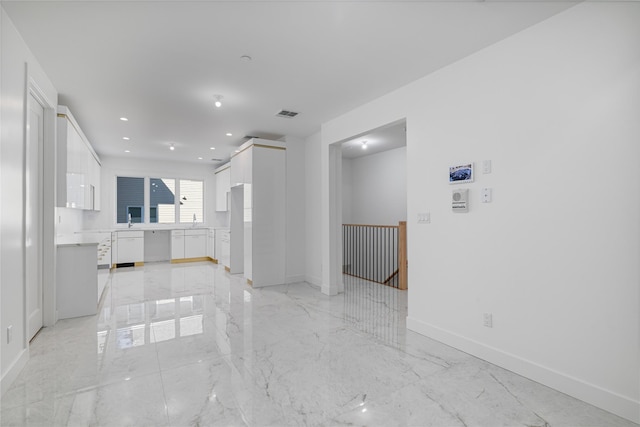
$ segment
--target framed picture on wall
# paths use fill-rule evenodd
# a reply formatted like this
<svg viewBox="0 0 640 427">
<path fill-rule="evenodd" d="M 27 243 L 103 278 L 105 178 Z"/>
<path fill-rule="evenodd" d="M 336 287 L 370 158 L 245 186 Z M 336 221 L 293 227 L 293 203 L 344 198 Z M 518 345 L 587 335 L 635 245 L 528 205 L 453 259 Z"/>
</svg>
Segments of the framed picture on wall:
<svg viewBox="0 0 640 427">
<path fill-rule="evenodd" d="M 467 183 L 474 181 L 474 168 L 473 163 L 467 163 L 461 165 L 453 166 L 449 167 L 449 184 Z"/>
</svg>

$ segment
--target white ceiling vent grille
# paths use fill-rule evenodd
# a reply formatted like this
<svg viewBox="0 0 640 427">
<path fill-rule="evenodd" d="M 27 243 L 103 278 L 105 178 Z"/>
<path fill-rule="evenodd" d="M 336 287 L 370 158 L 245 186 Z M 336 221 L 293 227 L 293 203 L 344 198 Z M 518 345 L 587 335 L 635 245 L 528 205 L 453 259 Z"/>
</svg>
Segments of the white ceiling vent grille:
<svg viewBox="0 0 640 427">
<path fill-rule="evenodd" d="M 298 112 L 294 112 L 286 110 L 282 110 L 276 114 L 276 117 L 289 118 L 293 118 L 299 114 Z"/>
</svg>

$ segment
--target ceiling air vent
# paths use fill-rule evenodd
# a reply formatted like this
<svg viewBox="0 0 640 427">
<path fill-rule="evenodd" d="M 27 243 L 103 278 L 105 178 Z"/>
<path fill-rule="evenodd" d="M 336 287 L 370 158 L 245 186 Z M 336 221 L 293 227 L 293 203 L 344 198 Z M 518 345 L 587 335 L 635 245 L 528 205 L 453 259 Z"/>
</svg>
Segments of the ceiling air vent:
<svg viewBox="0 0 640 427">
<path fill-rule="evenodd" d="M 292 118 L 298 115 L 299 113 L 286 110 L 282 110 L 276 114 L 276 117 L 288 118 Z"/>
</svg>

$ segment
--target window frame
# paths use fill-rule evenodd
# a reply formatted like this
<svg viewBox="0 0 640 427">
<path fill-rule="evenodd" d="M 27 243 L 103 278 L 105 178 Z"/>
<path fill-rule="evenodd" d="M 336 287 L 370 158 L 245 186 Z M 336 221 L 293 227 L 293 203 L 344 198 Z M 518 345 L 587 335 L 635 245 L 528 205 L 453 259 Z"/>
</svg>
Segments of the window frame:
<svg viewBox="0 0 640 427">
<path fill-rule="evenodd" d="M 118 186 L 117 184 L 118 178 L 143 178 L 144 206 L 142 214 L 142 222 L 138 223 L 147 227 L 156 227 L 161 228 L 169 226 L 184 226 L 192 222 L 180 222 L 180 180 L 191 181 L 198 181 L 202 183 L 202 218 L 198 219 L 196 223 L 205 225 L 206 209 L 207 204 L 206 199 L 206 187 L 207 185 L 205 177 L 178 177 L 165 174 L 150 174 L 140 175 L 123 172 L 121 173 L 115 173 L 113 181 L 114 201 L 112 212 L 113 216 L 113 222 L 117 228 L 128 225 L 128 222 L 118 222 Z M 174 179 L 176 187 L 174 196 L 175 198 L 174 202 L 175 212 L 174 222 L 168 223 L 151 222 L 150 189 L 151 179 Z M 163 178 L 158 178 L 155 176 L 163 176 Z"/>
</svg>

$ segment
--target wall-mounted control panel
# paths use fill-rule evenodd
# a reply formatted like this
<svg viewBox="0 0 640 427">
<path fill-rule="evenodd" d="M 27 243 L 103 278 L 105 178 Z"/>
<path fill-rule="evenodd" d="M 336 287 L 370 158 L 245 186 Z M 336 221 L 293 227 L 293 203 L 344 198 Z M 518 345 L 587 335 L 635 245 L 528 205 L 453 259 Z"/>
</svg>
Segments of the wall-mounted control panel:
<svg viewBox="0 0 640 427">
<path fill-rule="evenodd" d="M 452 211 L 458 213 L 464 213 L 468 212 L 469 205 L 468 201 L 469 197 L 469 189 L 456 189 L 452 191 Z"/>
</svg>

